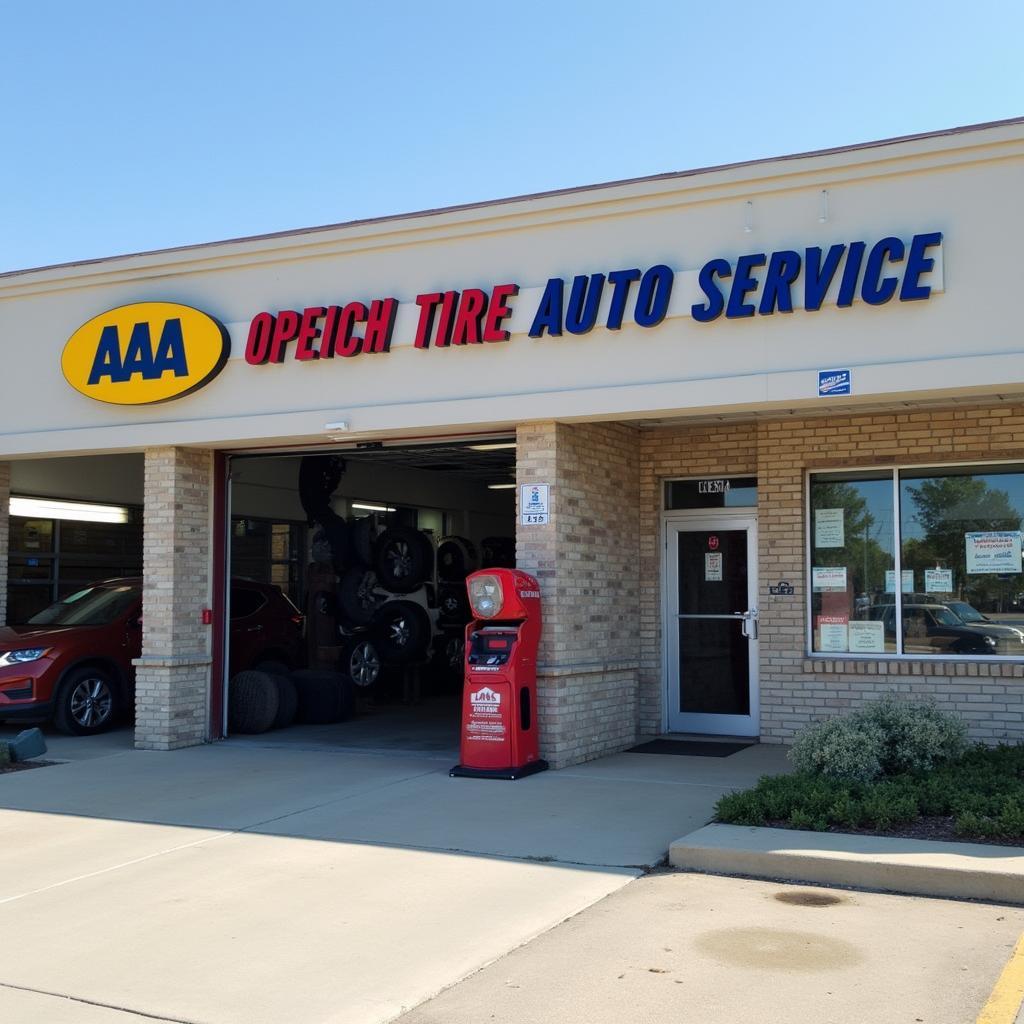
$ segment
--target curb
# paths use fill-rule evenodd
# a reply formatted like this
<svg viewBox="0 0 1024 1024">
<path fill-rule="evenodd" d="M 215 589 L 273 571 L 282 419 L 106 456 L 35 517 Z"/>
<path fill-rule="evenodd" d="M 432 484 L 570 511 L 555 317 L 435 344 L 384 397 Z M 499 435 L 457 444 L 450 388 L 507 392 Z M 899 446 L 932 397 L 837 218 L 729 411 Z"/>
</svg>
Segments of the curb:
<svg viewBox="0 0 1024 1024">
<path fill-rule="evenodd" d="M 1024 904 L 1024 851 L 1013 847 L 973 844 L 710 824 L 670 844 L 669 862 L 673 867 L 722 874 L 777 879 L 787 879 L 926 896 Z"/>
</svg>

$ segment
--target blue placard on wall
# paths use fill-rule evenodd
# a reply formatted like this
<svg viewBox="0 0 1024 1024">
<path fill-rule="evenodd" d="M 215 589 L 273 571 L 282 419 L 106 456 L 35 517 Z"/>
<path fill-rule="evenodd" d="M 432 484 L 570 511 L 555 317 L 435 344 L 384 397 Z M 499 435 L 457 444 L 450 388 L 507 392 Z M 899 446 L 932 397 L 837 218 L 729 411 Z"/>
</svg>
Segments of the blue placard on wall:
<svg viewBox="0 0 1024 1024">
<path fill-rule="evenodd" d="M 852 395 L 852 373 L 848 368 L 818 371 L 818 397 L 830 397 L 840 395 Z"/>
</svg>

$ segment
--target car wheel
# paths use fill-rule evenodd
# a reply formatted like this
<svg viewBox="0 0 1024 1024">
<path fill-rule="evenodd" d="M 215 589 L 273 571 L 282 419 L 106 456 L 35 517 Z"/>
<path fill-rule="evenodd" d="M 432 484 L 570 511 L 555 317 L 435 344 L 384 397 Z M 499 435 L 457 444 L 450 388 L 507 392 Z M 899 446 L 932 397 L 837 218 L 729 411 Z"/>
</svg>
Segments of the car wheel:
<svg viewBox="0 0 1024 1024">
<path fill-rule="evenodd" d="M 285 728 L 294 723 L 297 714 L 298 702 L 297 690 L 294 683 L 287 674 L 275 674 L 270 674 L 278 691 L 278 710 L 271 728 L 276 729 Z"/>
<path fill-rule="evenodd" d="M 376 644 L 383 662 L 391 664 L 404 665 L 421 660 L 429 647 L 431 630 L 429 618 L 422 607 L 410 601 L 391 601 L 381 607 L 374 617 L 373 625 Z"/>
<path fill-rule="evenodd" d="M 228 723 L 229 733 L 244 734 L 257 734 L 265 732 L 273 727 L 279 711 L 279 698 L 278 687 L 273 676 L 263 671 L 247 670 L 238 673 L 230 679 L 228 701 Z"/>
<path fill-rule="evenodd" d="M 60 732 L 70 735 L 86 735 L 99 733 L 109 729 L 115 721 L 119 703 L 116 685 L 108 672 L 97 668 L 87 666 L 71 671 L 60 686 L 54 710 L 54 725 Z"/>
<path fill-rule="evenodd" d="M 423 535 L 418 530 L 402 527 L 394 527 L 384 532 L 377 544 L 375 563 L 378 577 L 384 589 L 397 593 L 409 593 L 422 585 L 427 572 L 427 559 Z"/>
<path fill-rule="evenodd" d="M 471 613 L 465 584 L 449 584 L 441 587 L 438 599 L 439 618 L 446 623 L 465 624 L 471 617 Z"/>
<path fill-rule="evenodd" d="M 374 642 L 367 638 L 356 638 L 345 645 L 342 656 L 342 666 L 356 687 L 365 690 L 375 685 L 379 679 L 382 665 L 380 655 Z"/>
<path fill-rule="evenodd" d="M 456 536 L 450 536 L 443 539 L 438 547 L 437 558 L 439 579 L 450 582 L 462 582 L 466 577 L 476 566 L 476 551 L 472 543 L 468 539 Z"/>
<path fill-rule="evenodd" d="M 333 724 L 351 716 L 355 705 L 354 688 L 349 677 L 340 672 L 305 669 L 293 672 L 290 677 L 296 688 L 298 699 L 298 721 L 310 724 Z"/>
<path fill-rule="evenodd" d="M 338 602 L 344 617 L 354 625 L 365 626 L 371 623 L 375 613 L 385 599 L 377 593 L 378 580 L 376 574 L 373 570 L 362 568 L 355 568 L 348 571 L 342 578 L 338 588 Z"/>
</svg>

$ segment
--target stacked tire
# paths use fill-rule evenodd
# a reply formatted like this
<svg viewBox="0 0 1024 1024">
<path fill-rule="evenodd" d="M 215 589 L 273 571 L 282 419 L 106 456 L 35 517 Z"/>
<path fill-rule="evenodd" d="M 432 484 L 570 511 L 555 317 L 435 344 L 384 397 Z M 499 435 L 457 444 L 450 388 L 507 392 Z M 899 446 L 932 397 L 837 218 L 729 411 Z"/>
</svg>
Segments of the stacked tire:
<svg viewBox="0 0 1024 1024">
<path fill-rule="evenodd" d="M 285 666 L 283 672 L 258 668 L 240 672 L 230 679 L 228 697 L 228 722 L 229 734 L 257 734 L 289 726 L 295 720 L 298 706 L 298 698 L 295 684 L 288 674 Z"/>
</svg>

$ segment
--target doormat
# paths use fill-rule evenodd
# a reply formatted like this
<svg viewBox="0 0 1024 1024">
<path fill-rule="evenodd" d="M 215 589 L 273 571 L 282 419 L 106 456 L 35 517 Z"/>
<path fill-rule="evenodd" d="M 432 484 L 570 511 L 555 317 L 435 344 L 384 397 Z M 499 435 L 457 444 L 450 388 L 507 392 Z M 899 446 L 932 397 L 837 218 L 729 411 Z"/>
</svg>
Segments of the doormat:
<svg viewBox="0 0 1024 1024">
<path fill-rule="evenodd" d="M 756 744 L 747 743 L 697 741 L 657 739 L 628 749 L 625 753 L 660 754 L 711 757 L 726 757 Z"/>
</svg>

